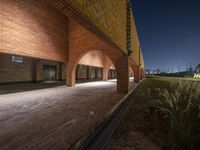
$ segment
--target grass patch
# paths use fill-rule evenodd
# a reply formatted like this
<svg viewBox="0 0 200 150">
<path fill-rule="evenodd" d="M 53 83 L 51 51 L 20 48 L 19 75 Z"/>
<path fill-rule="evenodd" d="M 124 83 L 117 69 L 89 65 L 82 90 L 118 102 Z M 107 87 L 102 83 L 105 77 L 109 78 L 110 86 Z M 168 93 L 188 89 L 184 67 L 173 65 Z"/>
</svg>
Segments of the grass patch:
<svg viewBox="0 0 200 150">
<path fill-rule="evenodd" d="M 158 150 L 200 150 L 200 83 L 193 80 L 180 79 L 174 78 L 154 77 L 145 79 L 143 84 L 138 91 L 137 95 L 135 96 L 133 104 L 129 108 L 126 113 L 123 117 L 117 129 L 112 138 L 111 144 L 113 149 L 118 148 L 114 145 L 127 146 L 125 145 L 132 146 L 133 150 L 135 146 L 139 149 Z"/>
<path fill-rule="evenodd" d="M 163 129 L 159 130 L 167 137 L 165 148 L 166 149 L 179 150 L 189 150 L 200 149 L 200 86 L 198 82 L 194 82 L 187 80 L 178 80 L 175 78 L 154 78 L 146 80 L 146 81 L 143 87 L 138 95 L 138 98 L 142 98 L 147 97 L 148 101 L 146 105 L 146 109 L 149 109 L 149 114 L 152 114 L 152 116 L 157 117 L 159 125 L 165 123 L 165 126 L 161 125 Z"/>
<path fill-rule="evenodd" d="M 184 150 L 192 149 L 190 150 L 196 149 L 200 149 L 200 93 L 200 88 L 199 83 L 188 81 L 179 80 L 179 81 L 173 80 L 175 81 L 168 81 L 169 83 L 168 87 L 162 88 L 157 88 L 151 89 L 154 91 L 148 91 L 148 94 L 152 97 L 154 97 L 150 107 L 151 111 L 153 111 L 162 117 L 167 123 L 167 128 L 169 132 L 169 136 L 172 140 L 172 142 L 170 146 L 170 149 L 180 149 Z"/>
<path fill-rule="evenodd" d="M 149 78 L 159 79 L 163 80 L 161 79 L 166 80 L 177 80 L 175 81 L 179 80 L 192 81 L 200 81 L 200 79 L 199 78 L 185 77 L 174 77 L 160 76 L 156 76 L 150 75 L 146 77 Z"/>
</svg>

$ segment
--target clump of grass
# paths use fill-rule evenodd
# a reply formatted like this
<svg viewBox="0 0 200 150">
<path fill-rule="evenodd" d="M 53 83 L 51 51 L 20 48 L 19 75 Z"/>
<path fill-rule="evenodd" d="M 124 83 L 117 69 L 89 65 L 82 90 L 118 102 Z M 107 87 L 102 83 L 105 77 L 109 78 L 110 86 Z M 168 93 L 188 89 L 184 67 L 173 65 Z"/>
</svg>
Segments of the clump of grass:
<svg viewBox="0 0 200 150">
<path fill-rule="evenodd" d="M 168 124 L 165 126 L 168 127 L 169 132 L 169 136 L 170 136 L 172 140 L 172 145 L 171 143 L 170 149 L 177 150 L 193 150 L 200 149 L 200 87 L 198 83 L 192 82 L 180 82 L 176 83 L 172 83 L 170 84 L 170 88 L 162 88 L 164 89 L 158 88 L 156 89 L 157 93 L 157 99 L 152 102 L 152 105 L 155 110 L 166 120 Z"/>
</svg>

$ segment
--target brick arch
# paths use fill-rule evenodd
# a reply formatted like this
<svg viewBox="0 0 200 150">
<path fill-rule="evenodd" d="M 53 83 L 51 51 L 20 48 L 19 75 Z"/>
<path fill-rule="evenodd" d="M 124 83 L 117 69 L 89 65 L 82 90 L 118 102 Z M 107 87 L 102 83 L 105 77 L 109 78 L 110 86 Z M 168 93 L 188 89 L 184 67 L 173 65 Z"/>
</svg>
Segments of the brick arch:
<svg viewBox="0 0 200 150">
<path fill-rule="evenodd" d="M 69 45 L 69 61 L 73 62 L 77 60 L 77 58 L 82 56 L 91 50 L 98 50 L 102 52 L 110 58 L 115 65 L 118 56 L 124 55 L 124 53 L 120 50 L 113 47 L 108 43 L 85 28 L 77 22 L 71 18 L 69 18 L 69 37 L 68 41 Z"/>
<path fill-rule="evenodd" d="M 129 63 L 129 77 L 134 74 L 134 73 L 133 69 L 130 65 Z"/>
<path fill-rule="evenodd" d="M 132 60 L 129 60 L 129 65 L 131 68 L 133 72 L 134 76 L 134 82 L 139 82 L 140 80 L 140 76 L 139 65 L 135 64 Z"/>
<path fill-rule="evenodd" d="M 69 18 L 69 28 L 68 49 L 68 58 L 66 68 L 66 82 L 68 86 L 74 86 L 75 84 L 75 72 L 76 66 L 81 57 L 88 53 L 88 52 L 92 50 L 96 50 L 100 51 L 111 59 L 115 67 L 117 75 L 117 91 L 120 92 L 128 92 L 128 57 L 125 53 L 109 43 L 88 30 L 82 26 L 77 22 L 71 18 Z"/>
<path fill-rule="evenodd" d="M 78 64 L 81 59 L 82 58 L 87 54 L 91 52 L 96 51 L 100 52 L 105 55 L 105 57 L 104 64 L 105 62 L 103 69 L 103 73 L 105 69 L 107 70 L 108 67 L 112 65 L 112 63 L 115 67 L 116 69 L 115 62 L 114 64 L 113 59 L 116 63 L 117 60 L 114 59 L 109 57 L 106 52 L 107 51 L 98 50 L 94 49 L 96 50 L 89 50 L 83 51 L 83 53 L 76 57 L 72 63 L 72 68 L 71 75 L 73 83 L 74 86 L 75 82 L 75 77 L 76 69 Z M 107 74 L 103 75 L 103 76 L 107 75 L 105 76 L 108 76 L 108 72 L 106 71 L 106 73 Z"/>
<path fill-rule="evenodd" d="M 96 49 L 92 49 L 94 50 L 89 50 L 83 51 L 80 55 L 76 55 L 78 56 L 74 58 L 73 63 L 73 67 L 74 69 L 76 65 L 77 65 L 81 58 L 83 58 L 83 56 L 84 56 L 90 52 L 95 51 L 101 52 L 103 54 L 107 57 L 106 60 L 108 58 L 112 63 L 112 65 L 113 63 L 115 67 L 115 63 L 114 62 L 118 60 L 111 58 L 113 57 L 108 56 L 108 54 L 104 51 Z"/>
<path fill-rule="evenodd" d="M 113 49 L 108 47 L 90 47 L 89 44 L 87 49 L 82 49 L 78 51 L 77 51 L 75 55 L 71 56 L 70 61 L 74 63 L 73 64 L 79 63 L 78 62 L 83 56 L 92 51 L 97 51 L 101 52 L 111 60 L 111 61 L 114 65 L 115 66 L 116 66 L 118 59 L 121 56 L 119 55 L 123 55 L 123 53 L 120 54 L 115 52 L 117 51 Z"/>
<path fill-rule="evenodd" d="M 116 68 L 115 64 L 113 63 L 111 59 L 107 56 L 106 56 L 105 60 L 106 58 L 105 63 L 105 65 L 103 69 L 103 79 L 104 81 L 108 80 L 109 72 L 109 70 L 112 65 Z"/>
<path fill-rule="evenodd" d="M 113 65 L 115 66 L 117 78 L 117 91 L 120 92 L 124 93 L 128 91 L 128 86 L 126 86 L 126 84 L 128 81 L 128 75 L 126 81 L 126 76 L 124 76 L 124 72 L 126 75 L 126 65 L 127 67 L 127 76 L 128 74 L 128 67 L 127 56 L 125 55 L 120 56 L 116 57 L 115 55 L 109 55 L 112 53 L 106 53 L 110 50 L 104 51 L 106 50 L 96 50 L 97 48 L 96 49 L 95 47 L 95 51 L 99 51 L 103 53 L 107 58 L 109 58 Z M 76 57 L 73 58 L 73 62 L 71 59 L 71 62 L 68 63 L 67 68 L 71 68 L 70 70 L 68 69 L 68 73 L 67 78 L 69 78 L 69 80 L 67 84 L 69 86 L 74 86 L 75 84 L 75 78 L 76 68 L 78 63 L 80 59 L 88 53 L 94 50 L 84 50 L 86 51 L 82 51 L 82 53 L 78 55 L 76 53 Z M 108 64 L 107 67 L 109 68 L 111 64 Z M 108 75 L 106 72 L 106 76 Z M 122 70 L 125 69 L 125 71 Z M 70 82 L 72 83 L 69 83 Z"/>
</svg>

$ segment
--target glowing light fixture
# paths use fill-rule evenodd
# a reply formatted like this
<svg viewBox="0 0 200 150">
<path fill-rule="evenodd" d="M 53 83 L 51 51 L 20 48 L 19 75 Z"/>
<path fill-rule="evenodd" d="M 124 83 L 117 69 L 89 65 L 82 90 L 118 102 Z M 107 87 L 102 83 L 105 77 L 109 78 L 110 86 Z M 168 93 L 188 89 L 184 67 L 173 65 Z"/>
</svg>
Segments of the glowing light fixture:
<svg viewBox="0 0 200 150">
<path fill-rule="evenodd" d="M 194 78 L 199 78 L 200 80 L 200 73 L 195 73 L 194 76 Z"/>
</svg>

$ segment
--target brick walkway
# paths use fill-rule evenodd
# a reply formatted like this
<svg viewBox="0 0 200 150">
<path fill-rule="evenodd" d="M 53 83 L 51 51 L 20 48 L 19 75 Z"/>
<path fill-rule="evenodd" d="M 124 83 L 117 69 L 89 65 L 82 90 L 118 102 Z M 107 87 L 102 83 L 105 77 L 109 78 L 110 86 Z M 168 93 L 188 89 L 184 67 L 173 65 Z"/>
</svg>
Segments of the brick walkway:
<svg viewBox="0 0 200 150">
<path fill-rule="evenodd" d="M 50 88 L 23 92 L 0 95 L 0 149 L 3 150 L 24 150 L 22 149 L 46 150 L 68 149 L 75 141 L 88 132 L 88 130 L 96 124 L 98 120 L 102 119 L 105 115 L 125 94 L 116 93 L 116 82 L 112 81 L 97 81 L 99 82 L 84 83 L 76 85 L 76 87 L 68 88 L 63 85 Z"/>
</svg>

